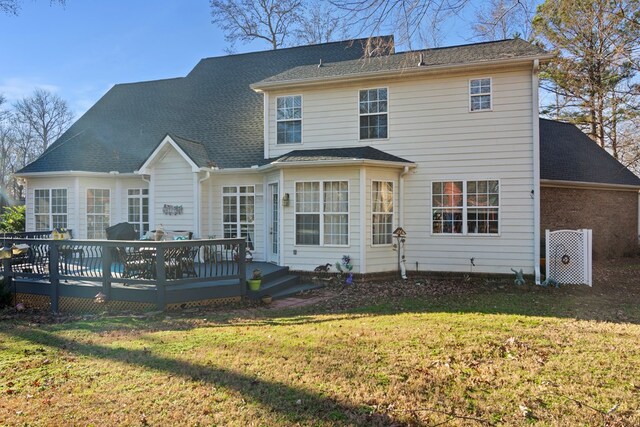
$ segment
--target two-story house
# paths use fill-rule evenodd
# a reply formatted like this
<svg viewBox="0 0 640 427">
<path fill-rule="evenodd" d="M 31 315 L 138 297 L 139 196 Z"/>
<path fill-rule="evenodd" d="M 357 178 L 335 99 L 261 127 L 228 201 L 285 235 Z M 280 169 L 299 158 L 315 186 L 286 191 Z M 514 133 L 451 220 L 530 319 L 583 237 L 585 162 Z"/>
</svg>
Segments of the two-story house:
<svg viewBox="0 0 640 427">
<path fill-rule="evenodd" d="M 540 170 L 537 67 L 551 56 L 523 40 L 515 39 L 364 58 L 364 40 L 333 43 L 204 59 L 184 78 L 116 85 L 37 160 L 19 172 L 27 186 L 27 229 L 32 230 L 66 227 L 74 229 L 76 238 L 104 238 L 106 226 L 125 221 L 135 224 L 142 234 L 161 225 L 166 229 L 192 230 L 197 237 L 245 236 L 251 241 L 255 259 L 289 266 L 292 270 L 306 270 L 350 256 L 356 273 L 395 271 L 398 267 L 392 232 L 401 226 L 407 233 L 405 250 L 408 270 L 507 273 L 514 267 L 530 274 L 538 271 L 540 255 Z"/>
</svg>

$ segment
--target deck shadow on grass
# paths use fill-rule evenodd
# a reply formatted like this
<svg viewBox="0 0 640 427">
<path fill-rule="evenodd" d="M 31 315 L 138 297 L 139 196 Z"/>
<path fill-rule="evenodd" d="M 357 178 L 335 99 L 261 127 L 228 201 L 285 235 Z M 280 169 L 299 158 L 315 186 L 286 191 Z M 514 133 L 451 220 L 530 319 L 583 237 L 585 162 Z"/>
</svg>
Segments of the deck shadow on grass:
<svg viewBox="0 0 640 427">
<path fill-rule="evenodd" d="M 63 338 L 41 330 L 20 330 L 14 329 L 6 332 L 37 345 L 54 347 L 62 351 L 95 358 L 120 362 L 168 374 L 182 377 L 188 380 L 202 382 L 235 390 L 247 398 L 268 407 L 292 424 L 301 422 L 328 421 L 335 425 L 403 426 L 405 423 L 395 419 L 388 414 L 378 413 L 367 413 L 363 408 L 338 402 L 330 398 L 281 383 L 266 380 L 219 367 L 201 365 L 155 355 L 143 350 L 134 350 L 108 347 L 94 344 L 89 344 Z M 346 420 L 341 422 L 333 419 L 337 413 Z M 299 399 L 303 404 L 298 404 Z"/>
</svg>

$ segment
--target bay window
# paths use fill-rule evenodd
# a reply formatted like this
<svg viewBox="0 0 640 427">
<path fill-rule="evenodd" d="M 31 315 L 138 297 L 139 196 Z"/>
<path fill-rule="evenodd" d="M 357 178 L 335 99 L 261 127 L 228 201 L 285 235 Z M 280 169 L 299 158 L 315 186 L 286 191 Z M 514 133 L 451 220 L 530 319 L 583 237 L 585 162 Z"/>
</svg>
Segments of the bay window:
<svg viewBox="0 0 640 427">
<path fill-rule="evenodd" d="M 106 228 L 109 227 L 110 215 L 110 189 L 87 189 L 87 210 L 87 239 L 106 239 Z"/>
<path fill-rule="evenodd" d="M 372 181 L 372 245 L 385 245 L 392 244 L 393 220 L 393 182 L 379 181 Z"/>
<path fill-rule="evenodd" d="M 296 212 L 296 244 L 303 245 L 345 246 L 349 244 L 349 232 L 348 227 L 349 217 L 348 194 L 348 181 L 317 181 L 313 182 L 296 182 L 296 200 L 295 204 Z"/>
</svg>

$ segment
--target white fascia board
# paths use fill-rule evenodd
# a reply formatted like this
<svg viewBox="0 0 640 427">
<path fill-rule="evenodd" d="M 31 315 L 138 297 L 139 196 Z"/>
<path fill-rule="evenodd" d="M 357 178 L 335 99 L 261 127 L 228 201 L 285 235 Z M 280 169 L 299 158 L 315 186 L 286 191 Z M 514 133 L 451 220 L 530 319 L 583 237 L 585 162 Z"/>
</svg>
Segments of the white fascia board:
<svg viewBox="0 0 640 427">
<path fill-rule="evenodd" d="M 40 172 L 33 172 L 21 173 L 14 175 L 21 178 L 53 177 L 110 177 L 114 178 L 119 177 L 138 177 L 139 175 L 133 172 L 124 173 L 118 172 L 102 172 L 80 171 L 75 171 L 72 170 L 68 171 L 62 171 Z"/>
<path fill-rule="evenodd" d="M 453 70 L 487 67 L 487 68 L 521 64 L 528 64 L 535 60 L 542 62 L 552 59 L 555 55 L 538 55 L 507 59 L 501 60 L 468 62 L 467 63 L 409 67 L 395 70 L 387 70 L 356 73 L 337 76 L 331 76 L 314 78 L 298 79 L 259 84 L 253 84 L 249 87 L 257 92 L 287 88 L 292 86 L 296 87 L 322 85 L 329 83 L 335 83 L 349 81 L 367 80 L 392 77 L 401 77 Z"/>
<path fill-rule="evenodd" d="M 565 188 L 589 189 L 602 190 L 623 191 L 640 192 L 640 186 L 613 184 L 604 183 L 586 182 L 575 181 L 557 180 L 541 179 L 540 181 L 541 187 L 552 188 L 550 187 Z"/>
<path fill-rule="evenodd" d="M 264 167 L 265 169 L 278 168 L 289 168 L 312 167 L 346 166 L 358 166 L 362 165 L 369 166 L 383 166 L 397 168 L 403 168 L 406 166 L 416 169 L 417 165 L 413 163 L 386 161 L 376 160 L 354 159 L 348 159 L 346 160 L 332 160 L 310 161 L 288 162 L 274 162 Z"/>
<path fill-rule="evenodd" d="M 171 135 L 166 135 L 159 145 L 156 148 L 143 164 L 136 172 L 140 174 L 150 174 L 149 170 L 151 166 L 155 160 L 162 152 L 165 147 L 169 145 L 175 149 L 187 162 L 190 166 L 193 172 L 199 172 L 201 168 L 196 165 L 193 161 L 178 145 L 170 136 Z"/>
</svg>

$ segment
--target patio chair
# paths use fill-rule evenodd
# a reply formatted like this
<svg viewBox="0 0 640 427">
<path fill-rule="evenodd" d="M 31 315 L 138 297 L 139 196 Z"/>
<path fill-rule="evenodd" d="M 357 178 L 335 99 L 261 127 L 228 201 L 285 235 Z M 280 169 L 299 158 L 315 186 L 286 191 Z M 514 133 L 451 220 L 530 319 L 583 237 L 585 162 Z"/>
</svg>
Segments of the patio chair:
<svg viewBox="0 0 640 427">
<path fill-rule="evenodd" d="M 128 252 L 125 248 L 118 247 L 116 249 L 119 259 L 123 265 L 122 278 L 133 278 L 150 279 L 154 277 L 153 260 L 147 253 L 139 251 L 132 251 Z"/>
<path fill-rule="evenodd" d="M 195 266 L 195 260 L 199 255 L 199 247 L 197 246 L 184 247 L 185 250 L 180 260 L 180 265 L 181 271 L 183 276 L 190 277 L 197 277 L 197 272 Z"/>
</svg>

